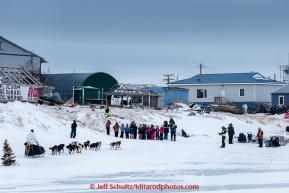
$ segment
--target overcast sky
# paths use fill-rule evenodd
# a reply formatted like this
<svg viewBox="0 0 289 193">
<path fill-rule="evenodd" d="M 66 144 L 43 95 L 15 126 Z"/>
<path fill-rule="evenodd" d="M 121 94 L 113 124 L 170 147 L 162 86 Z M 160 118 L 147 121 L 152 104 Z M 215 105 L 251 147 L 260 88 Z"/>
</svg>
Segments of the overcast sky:
<svg viewBox="0 0 289 193">
<path fill-rule="evenodd" d="M 280 72 L 278 68 L 278 52 L 280 65 L 288 65 L 289 41 L 289 0 L 283 0 L 39 0 L 0 0 L 0 35 L 13 42 L 45 58 L 49 63 L 42 65 L 46 68 L 50 67 L 53 73 L 90 72 L 105 72 L 110 74 L 122 83 L 163 84 L 164 74 L 174 74 L 179 80 L 191 77 L 199 73 L 197 66 L 201 63 L 207 67 L 203 69 L 203 73 L 244 72 L 256 71 L 272 78 L 275 73 L 279 77 Z"/>
</svg>

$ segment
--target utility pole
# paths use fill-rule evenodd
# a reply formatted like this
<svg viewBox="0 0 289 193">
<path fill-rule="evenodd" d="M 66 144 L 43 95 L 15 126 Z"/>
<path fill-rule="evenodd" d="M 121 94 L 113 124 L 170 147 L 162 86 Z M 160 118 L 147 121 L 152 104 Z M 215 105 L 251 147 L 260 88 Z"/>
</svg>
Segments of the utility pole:
<svg viewBox="0 0 289 193">
<path fill-rule="evenodd" d="M 170 80 L 175 80 L 169 77 L 174 76 L 174 74 L 165 74 L 162 76 L 166 76 L 167 78 L 163 80 L 166 81 L 168 83 L 170 83 Z"/>
<path fill-rule="evenodd" d="M 203 67 L 201 63 L 200 64 L 200 74 L 202 74 L 202 69 Z"/>
</svg>

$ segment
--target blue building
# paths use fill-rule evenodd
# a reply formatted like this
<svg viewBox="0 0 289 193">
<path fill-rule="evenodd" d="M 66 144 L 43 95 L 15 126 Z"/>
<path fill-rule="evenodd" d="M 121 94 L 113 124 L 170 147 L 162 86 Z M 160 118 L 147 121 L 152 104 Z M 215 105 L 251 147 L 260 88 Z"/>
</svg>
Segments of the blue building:
<svg viewBox="0 0 289 193">
<path fill-rule="evenodd" d="M 285 83 L 268 78 L 264 77 L 264 76 L 257 72 L 250 72 L 248 73 L 232 73 L 210 74 L 199 74 L 190 78 L 169 83 L 168 85 L 171 87 L 178 87 L 190 90 L 189 91 L 188 99 L 192 102 L 203 103 L 207 103 L 224 104 L 232 102 L 238 106 L 245 103 L 247 104 L 262 103 L 271 104 L 271 93 L 285 85 Z"/>
<path fill-rule="evenodd" d="M 156 93 L 161 94 L 163 94 L 164 103 L 164 107 L 165 107 L 170 103 L 177 101 L 182 101 L 182 103 L 186 103 L 188 100 L 188 93 L 189 89 L 184 88 L 172 87 L 150 87 L 149 90 L 151 90 Z"/>
<path fill-rule="evenodd" d="M 271 93 L 271 104 L 274 108 L 274 106 L 283 105 L 289 106 L 289 84 L 286 85 L 275 91 Z"/>
</svg>

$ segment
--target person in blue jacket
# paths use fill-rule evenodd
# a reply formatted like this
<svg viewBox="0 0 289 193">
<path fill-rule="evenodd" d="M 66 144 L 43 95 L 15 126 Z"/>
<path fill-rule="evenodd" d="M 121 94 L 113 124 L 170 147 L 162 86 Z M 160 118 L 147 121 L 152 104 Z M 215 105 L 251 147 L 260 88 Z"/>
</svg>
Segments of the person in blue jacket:
<svg viewBox="0 0 289 193">
<path fill-rule="evenodd" d="M 127 123 L 125 129 L 126 139 L 130 138 L 129 137 L 130 132 L 130 128 Z"/>
<path fill-rule="evenodd" d="M 170 123 L 171 137 L 171 141 L 173 141 L 173 137 L 175 142 L 176 140 L 176 133 L 177 125 L 171 124 Z"/>
</svg>

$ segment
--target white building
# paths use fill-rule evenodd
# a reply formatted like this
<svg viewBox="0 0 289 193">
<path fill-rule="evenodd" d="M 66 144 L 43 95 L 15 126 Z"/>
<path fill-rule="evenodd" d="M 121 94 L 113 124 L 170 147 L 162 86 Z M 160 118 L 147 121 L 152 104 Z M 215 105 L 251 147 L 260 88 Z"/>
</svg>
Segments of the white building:
<svg viewBox="0 0 289 193">
<path fill-rule="evenodd" d="M 0 67 L 7 67 L 18 68 L 26 65 L 27 64 L 33 64 L 35 70 L 36 69 L 40 71 L 38 72 L 34 72 L 34 74 L 40 74 L 41 70 L 41 64 L 43 63 L 47 63 L 47 61 L 43 58 L 25 49 L 6 39 L 2 36 L 0 36 Z"/>
<path fill-rule="evenodd" d="M 177 81 L 169 83 L 168 86 L 179 87 L 189 89 L 189 95 L 188 99 L 192 102 L 203 103 L 208 103 L 223 104 L 232 102 L 237 105 L 241 104 L 264 103 L 270 104 L 271 100 L 271 93 L 285 85 L 285 83 L 278 81 L 272 79 L 266 78 L 257 72 L 251 72 L 249 73 L 234 73 L 212 74 L 199 74 L 191 78 Z"/>
</svg>

